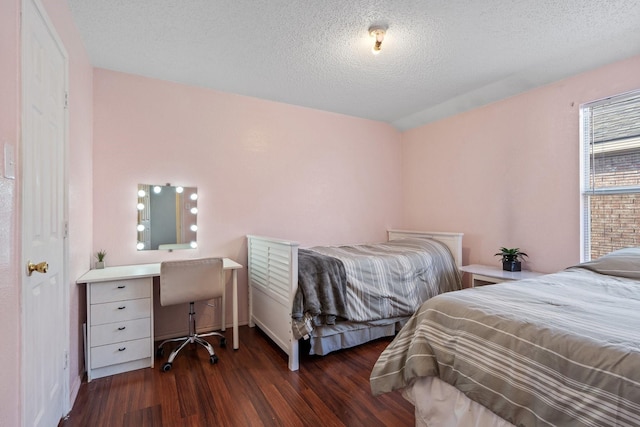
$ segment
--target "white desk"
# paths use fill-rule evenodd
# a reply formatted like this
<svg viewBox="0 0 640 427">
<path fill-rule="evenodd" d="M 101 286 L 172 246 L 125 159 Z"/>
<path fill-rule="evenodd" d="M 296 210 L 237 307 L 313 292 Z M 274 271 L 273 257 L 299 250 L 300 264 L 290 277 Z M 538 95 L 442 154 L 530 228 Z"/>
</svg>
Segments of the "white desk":
<svg viewBox="0 0 640 427">
<path fill-rule="evenodd" d="M 123 362 L 117 358 L 124 354 L 124 347 L 121 342 L 111 340 L 113 349 L 104 357 L 100 354 L 96 354 L 94 358 L 95 364 L 90 361 L 91 366 L 87 366 L 88 379 L 96 378 L 143 367 L 153 367 L 153 315 L 152 292 L 152 278 L 160 276 L 160 263 L 146 264 L 117 266 L 91 270 L 86 273 L 76 280 L 76 284 L 87 284 L 87 309 L 88 325 L 92 325 L 91 318 L 102 313 L 91 313 L 91 297 L 106 305 L 111 304 L 122 305 L 123 301 L 140 304 L 133 309 L 138 311 L 134 320 L 123 317 L 122 321 L 132 322 L 128 325 L 127 333 L 139 334 L 128 339 L 129 344 L 128 355 L 123 357 Z M 228 258 L 223 258 L 223 269 L 232 271 L 233 349 L 239 349 L 238 328 L 237 270 L 244 266 Z M 118 282 L 118 288 L 128 287 L 124 297 L 111 298 L 104 293 L 104 283 Z M 222 331 L 226 329 L 226 306 L 222 303 Z M 92 343 L 88 341 L 87 347 L 93 351 Z M 139 351 L 140 357 L 131 354 Z M 150 347 L 151 355 L 145 349 Z M 89 329 L 86 333 L 91 337 Z M 109 342 L 109 337 L 104 340 Z M 134 347 L 138 341 L 138 347 Z M 140 337 L 144 339 L 135 340 Z M 101 360 L 106 358 L 110 360 Z"/>
</svg>

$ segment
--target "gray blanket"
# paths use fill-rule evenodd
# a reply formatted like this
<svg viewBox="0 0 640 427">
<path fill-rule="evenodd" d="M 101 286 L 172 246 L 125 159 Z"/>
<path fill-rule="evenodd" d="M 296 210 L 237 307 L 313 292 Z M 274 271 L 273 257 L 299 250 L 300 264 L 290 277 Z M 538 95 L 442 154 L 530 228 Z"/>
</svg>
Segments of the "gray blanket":
<svg viewBox="0 0 640 427">
<path fill-rule="evenodd" d="M 346 273 L 343 263 L 338 259 L 305 249 L 298 249 L 298 289 L 294 298 L 292 317 L 296 320 L 302 319 L 305 314 L 311 317 L 315 325 L 322 324 L 334 324 L 336 317 L 346 318 L 346 308 L 345 298 L 347 282 Z"/>
</svg>

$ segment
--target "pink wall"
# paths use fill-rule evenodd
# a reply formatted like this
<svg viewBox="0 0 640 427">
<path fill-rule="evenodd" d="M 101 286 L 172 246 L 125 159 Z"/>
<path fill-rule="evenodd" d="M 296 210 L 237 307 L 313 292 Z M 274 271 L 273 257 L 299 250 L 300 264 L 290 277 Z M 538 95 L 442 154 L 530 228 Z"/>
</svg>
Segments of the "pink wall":
<svg viewBox="0 0 640 427">
<path fill-rule="evenodd" d="M 493 256 L 501 246 L 519 247 L 530 255 L 529 268 L 545 272 L 552 272 L 580 262 L 579 105 L 583 103 L 640 88 L 640 56 L 582 74 L 521 95 L 406 132 L 402 135 L 405 227 L 409 228 L 464 231 L 464 263 L 497 264 L 498 258 Z"/>
<path fill-rule="evenodd" d="M 94 250 L 106 249 L 108 265 L 154 262 L 170 259 L 210 256 L 228 256 L 246 265 L 246 234 L 260 234 L 295 240 L 305 245 L 384 240 L 386 228 L 401 225 L 401 156 L 400 133 L 386 124 L 251 98 L 97 69 L 94 73 L 94 235 Z M 138 183 L 167 184 L 197 186 L 199 191 L 198 249 L 172 252 L 136 250 L 136 192 Z M 247 323 L 246 269 L 239 273 L 240 322 Z"/>
<path fill-rule="evenodd" d="M 69 111 L 69 156 L 72 166 L 69 177 L 70 269 L 71 329 L 70 358 L 70 390 L 72 401 L 80 384 L 82 344 L 79 335 L 79 319 L 83 317 L 79 310 L 84 303 L 74 282 L 78 274 L 88 268 L 91 249 L 91 226 L 92 220 L 91 203 L 92 81 L 92 69 L 71 18 L 67 3 L 54 0 L 42 0 L 44 5 L 69 55 L 70 106 Z M 20 319 L 20 283 L 22 275 L 19 194 L 21 186 L 19 167 L 17 180 L 6 179 L 0 172 L 0 341 L 8 345 L 0 354 L 0 376 L 2 383 L 0 390 L 0 425 L 16 426 L 21 424 L 21 378 L 20 374 L 21 350 L 18 344 L 21 340 Z M 0 69 L 0 165 L 4 164 L 4 152 L 2 148 L 5 142 L 14 146 L 17 156 L 20 151 L 20 17 L 21 0 L 0 1 L 0 55 L 2 62 Z"/>
</svg>

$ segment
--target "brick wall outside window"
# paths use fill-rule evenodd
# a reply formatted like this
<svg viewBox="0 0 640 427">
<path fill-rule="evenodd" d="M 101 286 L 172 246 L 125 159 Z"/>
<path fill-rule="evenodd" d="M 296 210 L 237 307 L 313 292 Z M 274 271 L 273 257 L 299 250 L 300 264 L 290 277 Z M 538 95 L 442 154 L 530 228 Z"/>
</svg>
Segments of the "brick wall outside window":
<svg viewBox="0 0 640 427">
<path fill-rule="evenodd" d="M 622 194 L 596 195 L 589 196 L 591 216 L 591 259 L 595 259 L 617 249 L 633 246 L 640 246 L 640 194 L 636 193 Z M 636 150 L 629 152 L 620 152 L 597 156 L 595 160 L 594 188 L 599 188 L 629 186 L 640 186 L 640 151 Z"/>
</svg>

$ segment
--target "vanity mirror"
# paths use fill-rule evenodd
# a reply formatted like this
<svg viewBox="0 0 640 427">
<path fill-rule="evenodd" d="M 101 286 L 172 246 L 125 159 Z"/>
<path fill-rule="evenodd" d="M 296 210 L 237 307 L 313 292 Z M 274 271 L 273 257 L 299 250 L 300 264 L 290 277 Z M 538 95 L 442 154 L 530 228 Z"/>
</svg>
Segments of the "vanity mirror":
<svg viewBox="0 0 640 427">
<path fill-rule="evenodd" d="M 139 184 L 137 197 L 137 250 L 167 250 L 197 248 L 197 243 L 197 188 L 166 185 L 157 185 Z"/>
</svg>

